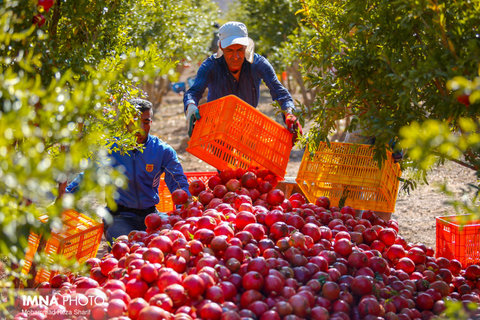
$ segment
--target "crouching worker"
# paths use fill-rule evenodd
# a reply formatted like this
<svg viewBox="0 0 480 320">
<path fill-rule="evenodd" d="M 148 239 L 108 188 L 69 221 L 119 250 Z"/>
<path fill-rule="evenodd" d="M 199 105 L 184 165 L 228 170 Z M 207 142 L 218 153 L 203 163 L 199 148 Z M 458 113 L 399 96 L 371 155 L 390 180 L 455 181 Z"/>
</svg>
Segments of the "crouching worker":
<svg viewBox="0 0 480 320">
<path fill-rule="evenodd" d="M 155 206 L 159 201 L 158 189 L 161 175 L 165 172 L 165 182 L 171 193 L 177 189 L 184 189 L 189 196 L 188 183 L 182 167 L 178 159 L 176 151 L 169 145 L 158 138 L 149 134 L 153 116 L 152 104 L 148 101 L 141 99 L 133 99 L 129 101 L 139 112 L 138 125 L 140 129 L 135 134 L 139 145 L 143 146 L 143 150 L 135 149 L 122 153 L 115 150 L 116 145 L 112 146 L 108 159 L 112 167 L 122 170 L 128 182 L 126 188 L 118 188 L 116 199 L 117 210 L 108 209 L 113 218 L 109 225 L 105 224 L 105 235 L 108 242 L 112 244 L 114 239 L 122 235 L 127 235 L 133 230 L 146 231 L 144 220 L 147 215 L 153 213 L 159 213 Z M 65 192 L 75 192 L 79 186 L 83 173 L 82 173 L 66 187 Z M 129 127 L 130 132 L 134 129 Z"/>
</svg>

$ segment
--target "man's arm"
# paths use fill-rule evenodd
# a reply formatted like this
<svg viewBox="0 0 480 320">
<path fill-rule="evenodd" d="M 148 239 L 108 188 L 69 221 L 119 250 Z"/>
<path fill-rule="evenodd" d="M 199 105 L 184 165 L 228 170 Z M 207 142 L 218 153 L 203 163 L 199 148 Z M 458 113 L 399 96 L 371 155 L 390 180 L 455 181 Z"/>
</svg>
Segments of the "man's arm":
<svg viewBox="0 0 480 320">
<path fill-rule="evenodd" d="M 294 101 L 287 89 L 280 83 L 273 68 L 266 58 L 259 56 L 259 59 L 256 63 L 258 64 L 257 67 L 263 80 L 268 88 L 269 88 L 272 100 L 277 101 L 280 105 L 282 110 L 287 111 L 288 109 L 295 110 Z"/>
<path fill-rule="evenodd" d="M 79 190 L 79 186 L 83 179 L 84 174 L 85 173 L 81 172 L 74 178 L 75 179 L 68 184 L 67 185 L 67 181 L 59 182 L 57 187 L 58 193 L 57 197 L 55 201 L 62 198 L 65 193 L 74 193 Z"/>
<path fill-rule="evenodd" d="M 296 116 L 293 114 L 295 110 L 293 99 L 288 91 L 279 81 L 273 68 L 266 58 L 259 56 L 258 65 L 258 69 L 262 78 L 269 89 L 273 100 L 278 101 L 283 111 L 284 111 L 283 118 L 288 130 L 292 133 L 292 144 L 295 144 L 299 135 L 303 135 L 302 127 Z"/>
<path fill-rule="evenodd" d="M 208 58 L 203 62 L 198 71 L 193 86 L 184 94 L 184 111 L 186 116 L 187 126 L 187 132 L 189 137 L 192 135 L 195 122 L 201 118 L 199 111 L 198 106 L 199 101 L 208 85 L 208 78 L 212 68 L 213 64 L 212 58 Z"/>
<path fill-rule="evenodd" d="M 81 184 L 84 178 L 84 172 L 80 172 L 80 173 L 76 175 L 74 179 L 69 183 L 67 184 L 65 183 L 66 187 L 62 188 L 64 193 L 74 193 L 78 191 Z M 93 161 L 94 167 L 97 171 L 98 170 L 102 164 L 106 164 L 110 163 L 109 157 L 107 156 L 106 158 L 102 158 L 100 159 L 100 163 L 96 161 L 94 163 Z"/>
<path fill-rule="evenodd" d="M 64 191 L 67 193 L 75 193 L 78 189 L 80 184 L 83 179 L 84 173 L 82 172 L 78 174 L 73 181 L 69 183 L 66 187 Z"/>
</svg>

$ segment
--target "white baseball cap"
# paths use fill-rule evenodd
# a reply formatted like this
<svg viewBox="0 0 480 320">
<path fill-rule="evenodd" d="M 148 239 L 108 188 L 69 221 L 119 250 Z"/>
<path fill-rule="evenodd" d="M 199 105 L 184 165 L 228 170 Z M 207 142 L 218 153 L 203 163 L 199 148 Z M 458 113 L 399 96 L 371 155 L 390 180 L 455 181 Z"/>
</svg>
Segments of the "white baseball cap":
<svg viewBox="0 0 480 320">
<path fill-rule="evenodd" d="M 255 46 L 253 40 L 248 37 L 248 32 L 245 24 L 240 22 L 230 21 L 221 26 L 218 32 L 218 50 L 215 58 L 220 58 L 223 54 L 222 48 L 226 48 L 231 45 L 238 44 L 246 46 L 245 57 L 246 60 L 251 63 L 253 62 L 254 52 L 254 48 Z"/>
<path fill-rule="evenodd" d="M 232 21 L 226 23 L 219 28 L 218 34 L 219 40 L 222 48 L 225 48 L 229 46 L 234 44 L 238 44 L 246 46 L 249 44 L 248 32 L 246 27 L 244 23 Z"/>
</svg>

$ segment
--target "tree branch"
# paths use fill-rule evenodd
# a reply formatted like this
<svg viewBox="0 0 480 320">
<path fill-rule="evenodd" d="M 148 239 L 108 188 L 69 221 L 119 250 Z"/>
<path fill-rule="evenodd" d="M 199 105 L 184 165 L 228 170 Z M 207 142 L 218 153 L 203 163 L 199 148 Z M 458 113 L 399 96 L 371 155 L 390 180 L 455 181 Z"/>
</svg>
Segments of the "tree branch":
<svg viewBox="0 0 480 320">
<path fill-rule="evenodd" d="M 448 157 L 444 155 L 437 151 L 432 151 L 432 154 L 444 158 L 448 160 L 456 163 L 464 167 L 468 168 L 472 170 L 478 171 L 479 168 L 470 164 L 467 163 L 460 160 Z"/>
<path fill-rule="evenodd" d="M 54 46 L 56 48 L 56 41 L 58 23 L 60 19 L 61 15 L 61 4 L 62 2 L 57 0 L 54 5 L 53 8 L 53 12 L 48 32 Z"/>
</svg>

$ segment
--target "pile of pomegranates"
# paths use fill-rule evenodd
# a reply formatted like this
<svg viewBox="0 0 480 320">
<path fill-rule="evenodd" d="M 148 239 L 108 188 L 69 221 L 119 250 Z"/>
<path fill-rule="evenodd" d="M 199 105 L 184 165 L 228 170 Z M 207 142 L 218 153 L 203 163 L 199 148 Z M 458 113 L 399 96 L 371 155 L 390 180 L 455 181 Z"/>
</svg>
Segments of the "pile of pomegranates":
<svg viewBox="0 0 480 320">
<path fill-rule="evenodd" d="M 275 187 L 278 180 L 267 170 L 224 170 L 211 178 L 206 185 L 199 180 L 190 183 L 191 200 L 182 189 L 175 192 L 171 196 L 178 209 L 168 213 L 168 219 L 152 213 L 145 218 L 147 231 L 134 231 L 117 239 L 107 255 L 87 260 L 90 270 L 89 276 L 59 274 L 37 288 L 57 297 L 74 296 L 91 302 L 84 305 L 67 305 L 35 306 L 17 314 L 14 319 L 131 319 L 135 320 L 158 319 L 258 319 L 262 320 L 289 319 L 430 319 L 445 312 L 447 301 L 459 301 L 468 315 L 480 318 L 480 267 L 474 264 L 464 268 L 458 260 L 434 257 L 434 250 L 419 243 L 407 243 L 398 233 L 399 227 L 395 219 L 385 222 L 369 210 L 358 214 L 350 207 L 332 207 L 328 198 L 322 197 L 310 204 L 302 194 L 294 193 L 286 200 L 283 192 Z"/>
</svg>

